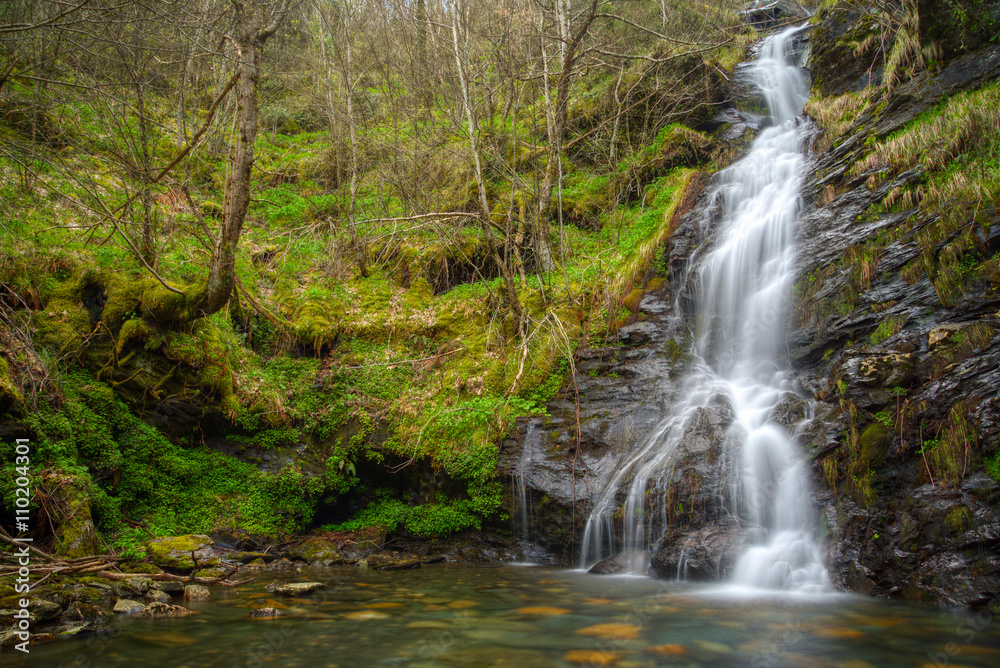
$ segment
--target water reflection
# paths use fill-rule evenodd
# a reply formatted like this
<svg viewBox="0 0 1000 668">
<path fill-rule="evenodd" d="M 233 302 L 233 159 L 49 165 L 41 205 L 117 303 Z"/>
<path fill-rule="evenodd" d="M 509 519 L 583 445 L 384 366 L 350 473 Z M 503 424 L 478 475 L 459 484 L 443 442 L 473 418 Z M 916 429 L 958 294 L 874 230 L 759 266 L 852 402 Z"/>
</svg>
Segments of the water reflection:
<svg viewBox="0 0 1000 668">
<path fill-rule="evenodd" d="M 701 588 L 646 578 L 598 577 L 542 567 L 480 567 L 441 564 L 407 572 L 383 573 L 353 569 L 311 569 L 285 573 L 282 579 L 304 579 L 325 582 L 329 588 L 308 598 L 280 598 L 263 590 L 269 576 L 238 590 L 215 590 L 216 599 L 197 605 L 200 615 L 168 620 L 131 620 L 117 637 L 92 638 L 33 647 L 30 657 L 5 652 L 4 666 L 290 666 L 386 666 L 443 667 L 616 665 L 622 668 L 654 666 L 804 666 L 861 668 L 867 666 L 1000 666 L 1000 626 L 987 614 L 943 612 L 929 607 L 850 596 L 770 595 L 731 587 Z M 273 620 L 249 620 L 246 613 L 257 607 L 276 607 L 285 615 Z"/>
</svg>

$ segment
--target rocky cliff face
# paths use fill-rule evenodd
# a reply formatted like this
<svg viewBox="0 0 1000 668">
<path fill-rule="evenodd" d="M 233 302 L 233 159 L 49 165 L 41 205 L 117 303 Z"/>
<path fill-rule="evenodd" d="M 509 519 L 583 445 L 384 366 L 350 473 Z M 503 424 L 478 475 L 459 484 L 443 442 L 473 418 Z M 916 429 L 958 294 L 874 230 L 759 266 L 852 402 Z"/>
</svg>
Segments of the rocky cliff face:
<svg viewBox="0 0 1000 668">
<path fill-rule="evenodd" d="M 879 27 L 875 14 L 844 3 L 820 11 L 810 32 L 814 88 L 808 111 L 818 123 L 802 215 L 789 356 L 797 381 L 775 417 L 798 438 L 811 465 L 816 507 L 831 576 L 838 588 L 889 597 L 902 597 L 971 606 L 984 604 L 1000 592 L 1000 454 L 1000 256 L 996 152 L 976 137 L 1000 77 L 1000 46 L 986 46 L 964 53 L 938 41 L 939 52 L 954 56 L 932 68 L 915 66 L 900 75 L 898 40 L 936 38 L 904 5 L 880 52 L 862 44 Z M 567 562 L 573 560 L 586 516 L 603 479 L 655 425 L 676 392 L 690 330 L 685 269 L 692 252 L 711 240 L 713 219 L 710 181 L 690 211 L 678 218 L 662 264 L 671 270 L 668 282 L 643 296 L 636 319 L 605 345 L 578 352 L 578 398 L 571 387 L 549 406 L 550 417 L 526 421 L 504 450 L 509 471 L 520 471 L 537 519 L 535 538 Z M 653 489 L 667 525 L 650 563 L 660 577 L 725 578 L 742 546 L 744 527 L 726 512 L 725 495 L 740 495 L 726 484 L 738 453 L 725 445 L 732 410 L 721 397 L 690 430 L 681 451 Z M 965 138 L 956 146 L 939 131 L 951 124 Z M 974 185 L 956 187 L 956 173 Z"/>
</svg>

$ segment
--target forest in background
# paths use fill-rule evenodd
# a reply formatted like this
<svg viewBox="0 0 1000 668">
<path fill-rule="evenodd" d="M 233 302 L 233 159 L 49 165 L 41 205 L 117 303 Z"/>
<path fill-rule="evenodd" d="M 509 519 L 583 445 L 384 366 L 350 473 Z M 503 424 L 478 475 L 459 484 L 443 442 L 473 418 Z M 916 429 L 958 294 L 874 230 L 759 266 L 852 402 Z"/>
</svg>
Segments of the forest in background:
<svg viewBox="0 0 1000 668">
<path fill-rule="evenodd" d="M 535 413 L 572 376 L 573 350 L 633 319 L 643 292 L 667 274 L 654 260 L 669 234 L 671 219 L 698 175 L 724 166 L 733 153 L 697 129 L 725 98 L 725 85 L 758 34 L 740 19 L 738 2 L 357 2 L 73 1 L 5 3 L 0 32 L 0 217 L 3 350 L 0 389 L 5 449 L 18 434 L 30 437 L 44 466 L 38 530 L 63 545 L 80 543 L 62 527 L 84 502 L 110 546 L 135 553 L 148 536 L 226 529 L 273 537 L 318 527 L 347 528 L 378 524 L 424 536 L 445 534 L 499 517 L 502 489 L 496 473 L 498 442 L 517 416 Z M 101 549 L 95 533 L 82 551 Z"/>
</svg>

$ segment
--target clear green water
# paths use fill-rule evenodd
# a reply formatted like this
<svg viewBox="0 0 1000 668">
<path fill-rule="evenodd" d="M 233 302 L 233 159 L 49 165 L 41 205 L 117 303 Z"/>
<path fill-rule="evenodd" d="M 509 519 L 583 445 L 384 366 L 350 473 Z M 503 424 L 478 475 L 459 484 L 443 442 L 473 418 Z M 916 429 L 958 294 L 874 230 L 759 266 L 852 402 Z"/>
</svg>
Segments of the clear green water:
<svg viewBox="0 0 1000 668">
<path fill-rule="evenodd" d="M 697 587 L 643 578 L 589 576 L 578 572 L 538 567 L 439 565 L 403 572 L 371 572 L 354 569 L 308 569 L 261 575 L 255 582 L 235 590 L 215 589 L 213 601 L 189 605 L 201 613 L 185 618 L 158 620 L 119 619 L 118 635 L 60 642 L 32 648 L 30 656 L 4 652 L 3 666 L 256 667 L 386 666 L 447 667 L 517 666 L 521 667 L 614 665 L 620 668 L 655 666 L 829 666 L 857 668 L 868 666 L 1000 666 L 1000 622 L 987 613 L 945 613 L 935 608 L 842 595 L 819 598 L 773 599 L 741 596 L 732 590 Z M 327 591 L 302 599 L 277 599 L 263 589 L 270 579 L 326 581 Z M 249 609 L 266 606 L 282 608 L 287 616 L 274 620 L 246 620 Z"/>
</svg>

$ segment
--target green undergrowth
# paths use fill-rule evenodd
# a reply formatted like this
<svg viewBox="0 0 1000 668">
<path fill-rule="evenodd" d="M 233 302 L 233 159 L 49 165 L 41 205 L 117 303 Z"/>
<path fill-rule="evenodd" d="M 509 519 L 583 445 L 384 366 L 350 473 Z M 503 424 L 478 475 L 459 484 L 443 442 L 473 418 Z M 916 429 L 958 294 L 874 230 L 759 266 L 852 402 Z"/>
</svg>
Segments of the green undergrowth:
<svg viewBox="0 0 1000 668">
<path fill-rule="evenodd" d="M 142 420 L 114 394 L 113 390 L 82 370 L 60 374 L 61 400 L 43 403 L 37 412 L 25 416 L 25 422 L 32 435 L 33 460 L 82 477 L 89 489 L 96 523 L 110 543 L 120 548 L 132 547 L 150 536 L 239 528 L 256 535 L 274 537 L 296 532 L 309 523 L 318 500 L 327 492 L 323 479 L 305 476 L 292 465 L 271 473 L 194 441 L 176 443 Z M 5 461 L 14 462 L 13 453 L 6 453 Z M 13 491 L 4 489 L 5 498 Z"/>
<path fill-rule="evenodd" d="M 270 536 L 308 530 L 318 506 L 372 497 L 364 465 L 381 464 L 404 471 L 411 461 L 444 475 L 448 482 L 420 500 L 397 488 L 350 522 L 375 522 L 363 513 L 380 513 L 415 535 L 434 535 L 476 526 L 500 515 L 499 444 L 521 416 L 540 413 L 570 377 L 573 353 L 583 340 L 600 344 L 631 316 L 669 235 L 679 205 L 715 150 L 709 137 L 659 116 L 621 131 L 613 158 L 597 159 L 611 125 L 587 140 L 590 149 L 563 155 L 562 210 L 549 213 L 557 270 L 538 272 L 530 243 L 538 205 L 534 191 L 548 161 L 541 99 L 525 100 L 517 116 L 504 108 L 503 89 L 493 114 L 479 120 L 491 222 L 511 227 L 505 247 L 525 321 L 513 322 L 482 230 L 469 214 L 480 206 L 463 129 L 447 108 L 432 108 L 416 123 L 382 119 L 376 105 L 358 128 L 358 175 L 354 227 L 349 226 L 351 161 L 346 137 L 316 128 L 294 99 L 270 99 L 262 108 L 250 209 L 237 252 L 236 273 L 242 287 L 225 310 L 203 319 L 192 308 L 203 285 L 225 195 L 226 152 L 208 140 L 152 189 L 157 271 L 180 296 L 153 278 L 129 248 L 138 238 L 137 182 L 114 161 L 115 143 L 94 106 L 77 100 L 54 108 L 51 122 L 75 140 L 67 149 L 27 146 L 23 134 L 0 118 L 0 133 L 26 162 L 0 159 L 0 282 L 19 297 L 33 343 L 55 380 L 56 395 L 36 413 L 16 413 L 39 439 L 40 461 L 87 478 L 100 530 L 120 547 L 136 546 L 140 534 L 204 532 L 223 524 Z M 579 87 L 569 134 L 606 124 L 615 75 L 606 70 Z M 152 162 L 167 165 L 177 153 L 172 104 L 159 98 L 150 100 Z M 750 30 L 708 57 L 728 71 L 754 36 Z M 24 405 L 5 368 L 0 366 L 0 407 Z M 625 86 L 652 86 L 642 66 L 625 73 Z M 33 91 L 11 81 L 3 92 L 26 104 Z M 107 225 L 106 212 L 121 210 L 122 235 Z M 451 217 L 406 219 L 434 211 L 455 213 Z M 180 407 L 169 421 L 156 411 Z M 273 318 L 257 313 L 252 301 L 264 306 Z M 374 100 L 385 92 L 364 90 Z"/>
</svg>

